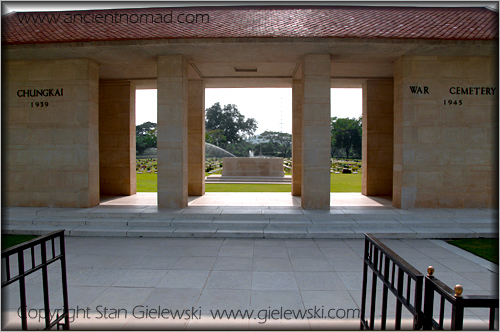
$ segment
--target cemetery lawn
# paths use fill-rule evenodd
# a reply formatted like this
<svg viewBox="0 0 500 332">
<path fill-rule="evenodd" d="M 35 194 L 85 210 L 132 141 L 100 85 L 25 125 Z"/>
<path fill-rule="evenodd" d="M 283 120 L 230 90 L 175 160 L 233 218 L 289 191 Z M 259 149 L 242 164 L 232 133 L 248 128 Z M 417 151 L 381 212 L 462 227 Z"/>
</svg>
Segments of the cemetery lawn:
<svg viewBox="0 0 500 332">
<path fill-rule="evenodd" d="M 39 237 L 36 235 L 2 235 L 1 238 L 2 246 L 1 244 L 2 250 L 12 247 L 16 245 L 33 239 Z"/>
<path fill-rule="evenodd" d="M 205 188 L 206 192 L 291 192 L 291 184 L 229 184 L 207 183 Z M 336 174 L 332 173 L 330 183 L 330 192 L 361 192 L 361 174 Z M 141 174 L 137 174 L 137 192 L 157 192 L 157 174 L 143 173 Z"/>
<path fill-rule="evenodd" d="M 454 240 L 446 241 L 449 243 L 483 258 L 498 265 L 499 263 L 499 258 L 498 254 L 499 250 L 499 239 L 460 239 L 458 240 Z"/>
</svg>

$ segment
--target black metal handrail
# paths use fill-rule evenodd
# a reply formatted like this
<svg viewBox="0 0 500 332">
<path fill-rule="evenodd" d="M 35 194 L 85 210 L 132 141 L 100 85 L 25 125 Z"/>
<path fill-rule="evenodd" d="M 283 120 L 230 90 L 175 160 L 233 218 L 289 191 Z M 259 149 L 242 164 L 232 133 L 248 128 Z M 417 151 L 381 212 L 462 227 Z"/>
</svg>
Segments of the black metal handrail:
<svg viewBox="0 0 500 332">
<path fill-rule="evenodd" d="M 1 256 L 2 262 L 5 267 L 5 279 L 1 283 L 2 288 L 11 284 L 17 281 L 19 281 L 21 326 L 23 330 L 28 330 L 27 321 L 26 285 L 25 281 L 26 277 L 37 271 L 42 270 L 42 284 L 44 300 L 45 322 L 45 330 L 48 330 L 57 325 L 58 329 L 61 325 L 64 330 L 69 330 L 69 313 L 67 283 L 64 234 L 64 230 L 59 230 L 20 244 L 2 251 Z M 63 300 L 63 309 L 62 314 L 57 316 L 52 322 L 51 320 L 49 298 L 48 271 L 48 265 L 56 262 L 60 260 L 61 268 L 61 272 Z M 18 274 L 12 274 L 10 266 L 11 257 L 17 255 L 18 269 Z M 25 250 L 29 250 L 31 255 L 31 267 L 25 270 Z M 40 245 L 40 250 L 41 262 L 37 262 L 35 254 L 35 247 Z M 59 253 L 56 253 L 55 239 L 59 238 Z M 51 256 L 47 256 L 47 247 L 48 243 L 50 250 Z"/>
<path fill-rule="evenodd" d="M 378 277 L 383 283 L 381 322 L 380 329 L 385 330 L 387 322 L 387 311 L 388 289 L 395 295 L 397 301 L 396 306 L 395 329 L 401 330 L 402 310 L 403 305 L 413 316 L 413 328 L 417 329 L 420 325 L 422 318 L 422 294 L 423 280 L 424 276 L 412 266 L 371 234 L 365 234 L 363 280 L 360 329 L 368 329 L 373 330 L 375 327 L 375 319 L 377 280 Z M 373 271 L 370 310 L 370 321 L 365 320 L 366 309 L 367 281 L 368 267 Z M 411 288 L 413 280 L 415 291 L 412 299 Z M 406 278 L 406 294 L 404 291 L 404 285 Z"/>
<path fill-rule="evenodd" d="M 428 330 L 433 329 L 444 330 L 445 301 L 451 304 L 451 330 L 462 330 L 464 321 L 464 308 L 489 308 L 489 330 L 495 329 L 495 323 L 498 319 L 499 300 L 497 296 L 472 295 L 462 296 L 462 286 L 456 285 L 454 291 L 433 275 L 434 269 L 431 265 L 428 269 L 428 274 L 425 278 L 425 289 L 422 287 L 424 276 L 408 263 L 372 235 L 365 234 L 363 281 L 360 329 L 374 330 L 377 278 L 381 279 L 384 284 L 380 330 L 385 330 L 387 317 L 387 295 L 389 289 L 395 296 L 397 301 L 396 306 L 396 315 L 395 330 L 401 330 L 401 311 L 403 304 L 413 316 L 413 330 L 423 329 Z M 368 267 L 373 271 L 370 310 L 370 321 L 365 320 L 366 309 L 367 281 Z M 434 320 L 434 298 L 436 292 L 440 297 L 440 307 L 438 320 Z M 415 282 L 413 302 L 411 298 L 411 280 Z M 406 297 L 403 291 L 406 274 Z M 396 266 L 398 268 L 397 281 L 395 277 Z"/>
<path fill-rule="evenodd" d="M 489 330 L 495 330 L 495 312 L 499 307 L 499 301 L 498 296 L 474 295 L 462 296 L 463 289 L 461 285 L 456 285 L 454 291 L 438 279 L 433 276 L 434 269 L 431 265 L 428 269 L 428 274 L 425 278 L 424 313 L 424 317 L 423 328 L 427 330 L 433 329 L 444 330 L 444 319 L 445 301 L 449 302 L 452 310 L 451 315 L 451 330 L 463 330 L 464 309 L 468 307 L 485 308 L 489 308 Z M 434 318 L 434 296 L 436 292 L 440 297 L 439 319 L 436 321 Z"/>
</svg>

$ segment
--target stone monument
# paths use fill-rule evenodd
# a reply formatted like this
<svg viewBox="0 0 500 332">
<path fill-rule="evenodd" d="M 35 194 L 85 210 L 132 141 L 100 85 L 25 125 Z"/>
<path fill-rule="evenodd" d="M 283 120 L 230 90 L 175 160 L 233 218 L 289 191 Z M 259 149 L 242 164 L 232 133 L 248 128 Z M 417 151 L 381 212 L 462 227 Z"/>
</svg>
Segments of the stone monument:
<svg viewBox="0 0 500 332">
<path fill-rule="evenodd" d="M 283 162 L 283 158 L 272 157 L 268 158 L 232 157 L 225 157 L 223 160 L 223 166 L 222 177 L 228 176 L 239 177 L 284 177 Z"/>
</svg>

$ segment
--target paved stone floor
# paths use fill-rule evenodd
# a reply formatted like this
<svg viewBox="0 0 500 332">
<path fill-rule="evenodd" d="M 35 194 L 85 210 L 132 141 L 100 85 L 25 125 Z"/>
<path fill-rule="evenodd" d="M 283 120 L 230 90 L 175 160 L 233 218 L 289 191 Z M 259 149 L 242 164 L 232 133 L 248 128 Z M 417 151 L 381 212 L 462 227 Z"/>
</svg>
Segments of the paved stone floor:
<svg viewBox="0 0 500 332">
<path fill-rule="evenodd" d="M 127 329 L 140 330 L 163 329 L 253 329 L 314 329 L 359 329 L 359 322 L 356 309 L 360 308 L 362 279 L 362 256 L 364 241 L 359 239 L 291 239 L 176 238 L 66 237 L 69 301 L 73 316 L 71 329 Z M 417 239 L 388 239 L 383 242 L 423 273 L 429 265 L 435 266 L 435 275 L 451 287 L 458 283 L 464 287 L 464 294 L 498 294 L 498 267 L 439 240 Z M 2 289 L 2 329 L 19 329 L 19 323 L 16 311 L 19 306 L 18 286 L 12 285 Z M 28 278 L 27 284 L 30 328 L 40 327 L 38 321 L 44 313 L 36 310 L 43 307 L 39 273 Z M 49 270 L 51 309 L 61 308 L 62 299 L 58 269 L 54 267 Z M 466 328 L 485 329 L 488 312 L 483 309 L 466 309 Z M 252 318 L 223 319 L 213 318 L 212 312 L 223 310 L 254 310 Z M 302 319 L 278 319 L 286 310 L 290 312 L 307 311 L 313 316 Z M 159 318 L 157 310 L 186 310 L 181 319 L 166 311 Z M 395 305 L 392 300 L 389 307 L 389 317 L 393 317 Z M 329 312 L 335 319 L 317 318 Z M 404 326 L 409 327 L 410 320 L 406 313 Z M 381 299 L 381 292 L 377 292 L 377 298 Z"/>
</svg>

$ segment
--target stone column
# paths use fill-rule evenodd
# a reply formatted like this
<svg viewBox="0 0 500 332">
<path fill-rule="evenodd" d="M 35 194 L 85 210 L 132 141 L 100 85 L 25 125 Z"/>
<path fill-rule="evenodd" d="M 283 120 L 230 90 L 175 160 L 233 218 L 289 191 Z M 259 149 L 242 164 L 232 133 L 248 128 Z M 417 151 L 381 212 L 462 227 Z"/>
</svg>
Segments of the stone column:
<svg viewBox="0 0 500 332">
<path fill-rule="evenodd" d="M 136 194 L 136 150 L 135 141 L 136 137 L 135 130 L 135 85 L 128 81 L 100 81 L 99 86 L 99 153 L 100 191 L 101 195 L 131 195 Z"/>
<path fill-rule="evenodd" d="M 362 136 L 363 155 L 362 162 L 362 194 L 372 196 L 391 196 L 393 183 L 393 151 L 394 147 L 393 138 L 394 117 L 393 104 L 394 86 L 392 78 L 391 80 L 367 80 L 363 86 L 363 112 L 362 121 L 363 125 Z"/>
<path fill-rule="evenodd" d="M 188 83 L 188 139 L 188 195 L 193 196 L 201 196 L 205 194 L 205 97 L 205 90 L 203 81 L 199 80 L 190 80 Z"/>
<path fill-rule="evenodd" d="M 330 209 L 330 138 L 331 134 L 330 127 L 330 90 L 331 86 L 330 79 L 330 54 L 306 54 L 303 63 L 303 110 L 302 133 L 302 175 L 301 204 L 303 209 Z"/>
<path fill-rule="evenodd" d="M 292 181 L 291 194 L 294 196 L 301 196 L 302 174 L 302 123 L 303 91 L 302 80 L 293 80 L 292 91 Z"/>
<path fill-rule="evenodd" d="M 158 159 L 158 208 L 185 208 L 188 203 L 188 157 L 187 140 L 188 132 L 187 128 L 188 120 L 187 112 L 188 104 L 188 84 L 187 75 L 188 63 L 182 55 L 167 55 L 158 57 L 157 77 L 158 109 L 157 139 Z"/>
</svg>

